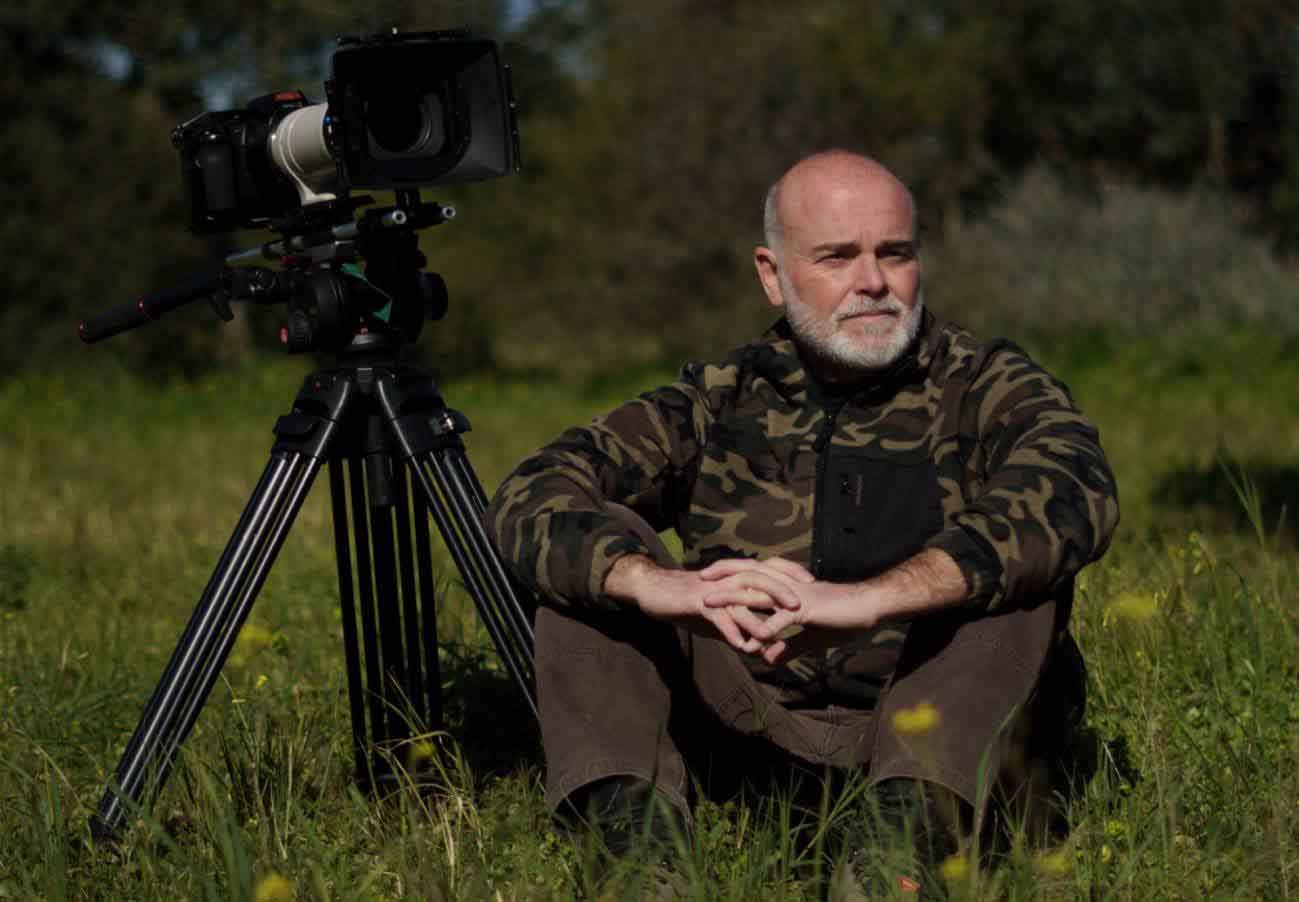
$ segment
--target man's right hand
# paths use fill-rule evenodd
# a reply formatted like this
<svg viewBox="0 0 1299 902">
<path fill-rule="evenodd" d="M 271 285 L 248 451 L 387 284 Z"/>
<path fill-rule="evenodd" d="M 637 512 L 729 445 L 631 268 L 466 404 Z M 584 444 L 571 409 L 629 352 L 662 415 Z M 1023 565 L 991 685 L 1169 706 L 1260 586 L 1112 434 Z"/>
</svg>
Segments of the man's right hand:
<svg viewBox="0 0 1299 902">
<path fill-rule="evenodd" d="M 661 567 L 645 555 L 631 554 L 618 559 L 608 573 L 604 585 L 605 594 L 619 601 L 635 605 L 649 617 L 669 622 L 710 638 L 721 637 L 739 651 L 755 655 L 773 638 L 763 623 L 772 609 L 796 610 L 801 602 L 792 584 L 783 576 L 755 571 L 745 571 L 721 581 L 703 579 L 694 571 Z M 735 602 L 725 607 L 708 607 L 703 599 L 722 588 L 729 588 Z"/>
</svg>

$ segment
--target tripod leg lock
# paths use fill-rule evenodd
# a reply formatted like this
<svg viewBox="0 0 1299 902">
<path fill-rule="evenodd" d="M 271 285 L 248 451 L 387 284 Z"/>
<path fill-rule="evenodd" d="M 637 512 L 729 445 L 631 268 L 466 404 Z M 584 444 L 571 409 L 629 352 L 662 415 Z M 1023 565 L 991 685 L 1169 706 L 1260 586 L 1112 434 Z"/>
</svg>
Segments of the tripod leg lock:
<svg viewBox="0 0 1299 902">
<path fill-rule="evenodd" d="M 459 411 L 448 408 L 445 408 L 430 418 L 428 424 L 434 435 L 440 437 L 447 435 L 459 435 L 472 430 L 468 417 Z"/>
<path fill-rule="evenodd" d="M 349 379 L 335 379 L 323 377 L 310 377 L 299 394 L 292 411 L 278 419 L 273 431 L 277 437 L 272 453 L 284 451 L 307 455 L 315 459 L 323 458 L 337 429 L 349 402 L 356 392 L 355 383 Z"/>
</svg>

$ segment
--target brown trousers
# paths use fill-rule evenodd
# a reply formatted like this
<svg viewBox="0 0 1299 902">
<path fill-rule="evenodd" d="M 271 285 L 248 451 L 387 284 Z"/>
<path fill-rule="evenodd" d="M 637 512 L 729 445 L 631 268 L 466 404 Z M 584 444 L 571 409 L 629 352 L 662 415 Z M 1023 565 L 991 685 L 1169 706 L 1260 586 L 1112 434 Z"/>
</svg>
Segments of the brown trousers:
<svg viewBox="0 0 1299 902">
<path fill-rule="evenodd" d="M 633 775 L 652 781 L 663 795 L 689 817 L 689 760 L 720 733 L 741 736 L 749 749 L 772 746 L 804 762 L 838 768 L 866 767 L 871 784 L 894 777 L 920 778 L 944 786 L 973 807 L 976 825 L 981 823 L 990 792 L 999 782 L 1003 791 L 1020 792 L 1030 780 L 1032 748 L 1081 717 L 1081 659 L 1059 620 L 1068 615 L 1050 598 L 1032 607 L 989 616 L 943 613 L 912 624 L 898 666 L 874 712 L 844 708 L 786 709 L 750 673 L 738 654 L 722 640 L 703 638 L 649 619 L 634 611 L 611 613 L 548 605 L 538 609 L 536 625 L 536 673 L 542 735 L 547 765 L 546 797 L 554 809 L 582 786 L 612 775 Z M 649 526 L 631 510 L 610 506 L 649 546 L 658 563 L 679 566 Z M 918 732 L 904 712 L 928 703 L 939 715 L 932 727 Z M 1050 658 L 1060 658 L 1066 677 L 1049 679 L 1050 693 L 1036 692 Z"/>
</svg>

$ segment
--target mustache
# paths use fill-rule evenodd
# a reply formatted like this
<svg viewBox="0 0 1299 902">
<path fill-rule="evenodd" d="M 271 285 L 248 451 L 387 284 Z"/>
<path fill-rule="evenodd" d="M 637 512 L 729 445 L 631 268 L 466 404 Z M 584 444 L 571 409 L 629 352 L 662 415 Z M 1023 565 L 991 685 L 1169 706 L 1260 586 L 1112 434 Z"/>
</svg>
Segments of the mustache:
<svg viewBox="0 0 1299 902">
<path fill-rule="evenodd" d="M 833 317 L 836 322 L 856 316 L 886 313 L 897 315 L 905 314 L 905 306 L 895 297 L 890 295 L 877 301 L 872 301 L 861 299 L 853 301 L 835 312 Z"/>
</svg>

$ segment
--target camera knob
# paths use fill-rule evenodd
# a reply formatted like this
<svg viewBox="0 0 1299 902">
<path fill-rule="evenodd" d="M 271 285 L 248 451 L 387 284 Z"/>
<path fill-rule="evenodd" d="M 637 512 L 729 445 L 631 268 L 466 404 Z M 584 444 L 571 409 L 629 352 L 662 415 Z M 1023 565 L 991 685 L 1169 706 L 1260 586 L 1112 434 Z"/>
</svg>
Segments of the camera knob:
<svg viewBox="0 0 1299 902">
<path fill-rule="evenodd" d="M 309 315 L 304 310 L 290 310 L 286 326 L 281 329 L 281 342 L 288 353 L 300 353 L 314 349 L 314 329 Z"/>
<path fill-rule="evenodd" d="M 425 309 L 429 319 L 434 321 L 441 320 L 445 315 L 449 306 L 449 296 L 445 280 L 437 273 L 421 273 L 421 293 L 423 297 Z"/>
</svg>

